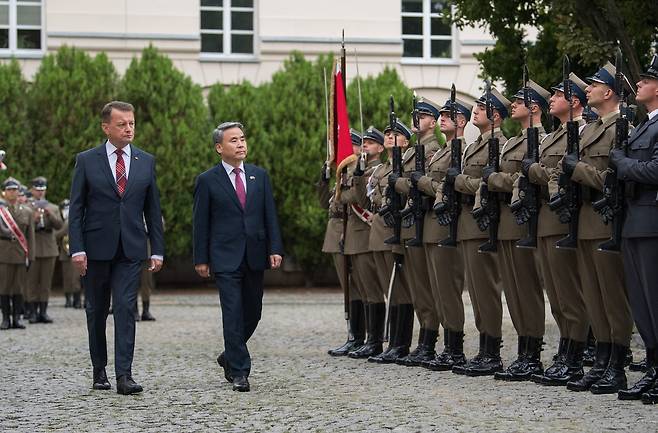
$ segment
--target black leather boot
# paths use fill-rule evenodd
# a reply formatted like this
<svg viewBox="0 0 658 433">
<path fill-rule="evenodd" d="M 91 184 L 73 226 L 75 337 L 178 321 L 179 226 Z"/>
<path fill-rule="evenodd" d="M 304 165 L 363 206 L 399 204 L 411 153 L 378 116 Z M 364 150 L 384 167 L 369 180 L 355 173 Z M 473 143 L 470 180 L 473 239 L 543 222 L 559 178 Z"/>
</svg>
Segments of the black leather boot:
<svg viewBox="0 0 658 433">
<path fill-rule="evenodd" d="M 141 319 L 138 308 L 138 301 L 136 300 L 134 304 L 133 313 L 135 322 L 139 322 Z"/>
<path fill-rule="evenodd" d="M 441 363 L 445 363 L 447 359 L 450 359 L 450 339 L 449 332 L 444 329 L 444 348 L 442 352 L 437 354 L 433 359 L 422 362 L 421 365 L 423 367 L 435 371 L 439 371 L 437 366 Z"/>
<path fill-rule="evenodd" d="M 503 371 L 496 372 L 494 375 L 494 380 L 504 380 L 506 381 L 513 380 L 514 372 L 518 369 L 524 358 L 527 344 L 528 338 L 527 336 L 518 336 L 517 341 L 517 359 L 515 360 Z"/>
<path fill-rule="evenodd" d="M 390 305 L 389 321 L 388 344 L 386 349 L 380 354 L 371 356 L 368 358 L 368 362 L 377 363 L 382 363 L 382 359 L 397 345 L 396 339 L 397 335 L 397 325 L 399 306 L 397 305 Z"/>
<path fill-rule="evenodd" d="M 407 355 L 408 356 L 397 361 L 398 364 L 409 366 L 420 366 L 422 362 L 434 359 L 436 354 L 435 347 L 438 336 L 438 330 L 433 330 L 425 329 L 421 340 L 419 338 L 419 345 L 415 353 Z"/>
<path fill-rule="evenodd" d="M 569 344 L 564 362 L 559 364 L 557 362 L 544 372 L 542 384 L 550 386 L 564 386 L 569 382 L 581 379 L 584 375 L 582 359 L 586 343 L 573 340 L 568 340 Z"/>
<path fill-rule="evenodd" d="M 146 301 L 142 300 L 143 306 L 141 318 L 142 321 L 154 321 L 156 320 L 154 316 L 150 313 L 150 301 Z"/>
<path fill-rule="evenodd" d="M 593 366 L 596 358 L 596 340 L 593 334 L 591 327 L 589 329 L 586 348 L 583 355 L 583 366 Z"/>
<path fill-rule="evenodd" d="M 612 347 L 611 356 L 607 367 L 603 375 L 596 383 L 591 386 L 590 391 L 594 394 L 616 394 L 619 390 L 623 390 L 627 389 L 627 378 L 625 372 L 625 365 L 630 347 L 617 344 L 613 344 Z"/>
<path fill-rule="evenodd" d="M 444 330 L 444 340 L 447 347 L 441 354 L 437 355 L 433 361 L 426 367 L 434 371 L 448 371 L 456 367 L 462 366 L 467 362 L 463 352 L 463 345 L 464 333 L 460 331 Z"/>
<path fill-rule="evenodd" d="M 467 369 L 481 362 L 481 361 L 485 354 L 485 348 L 486 334 L 480 333 L 479 336 L 479 350 L 477 354 L 470 360 L 468 360 L 461 364 L 453 366 L 452 371 L 453 373 L 461 375 L 466 375 Z"/>
<path fill-rule="evenodd" d="M 640 400 L 643 394 L 649 392 L 655 385 L 658 378 L 658 369 L 656 368 L 658 365 L 656 355 L 657 349 L 653 348 L 647 348 L 645 362 L 646 360 L 647 369 L 644 376 L 630 388 L 627 390 L 620 390 L 617 397 L 621 400 Z"/>
<path fill-rule="evenodd" d="M 398 358 L 395 362 L 400 365 L 405 365 L 407 358 L 411 356 L 414 356 L 419 352 L 420 348 L 422 339 L 423 340 L 426 329 L 421 327 L 419 331 L 418 339 L 418 343 L 415 349 L 409 352 L 406 356 Z"/>
<path fill-rule="evenodd" d="M 71 308 L 72 306 L 72 297 L 71 293 L 67 292 L 65 292 L 65 303 L 64 307 L 67 308 Z"/>
<path fill-rule="evenodd" d="M 0 308 L 2 315 L 2 321 L 0 324 L 0 330 L 6 330 L 10 329 L 11 325 L 11 321 L 10 317 L 11 315 L 10 302 L 10 295 L 0 295 Z"/>
<path fill-rule="evenodd" d="M 543 338 L 527 337 L 527 343 L 522 361 L 518 364 L 516 369 L 512 371 L 512 376 L 507 380 L 514 381 L 527 381 L 534 375 L 539 375 L 543 374 L 543 366 L 541 360 L 541 355 L 543 343 Z"/>
<path fill-rule="evenodd" d="M 21 321 L 20 315 L 23 303 L 22 299 L 22 295 L 12 295 L 12 328 L 17 329 L 25 329 L 25 325 Z"/>
<path fill-rule="evenodd" d="M 73 308 L 77 309 L 81 309 L 82 307 L 81 296 L 80 292 L 78 292 L 73 294 L 73 302 L 72 304 Z"/>
<path fill-rule="evenodd" d="M 485 334 L 485 350 L 484 355 L 479 362 L 466 369 L 466 375 L 474 377 L 479 376 L 486 376 L 495 374 L 495 373 L 503 370 L 503 364 L 500 355 L 500 351 L 502 340 L 500 337 L 492 337 Z"/>
<path fill-rule="evenodd" d="M 34 324 L 39 322 L 38 306 L 39 304 L 35 302 L 29 302 L 31 303 L 27 303 L 29 312 L 28 315 L 28 320 L 30 324 Z"/>
<path fill-rule="evenodd" d="M 358 348 L 364 343 L 365 337 L 365 311 L 363 302 L 359 300 L 350 301 L 349 312 L 349 327 L 348 340 L 341 346 L 335 349 L 328 350 L 328 354 L 332 356 L 346 356 L 349 352 Z"/>
<path fill-rule="evenodd" d="M 612 344 L 608 343 L 597 342 L 596 347 L 596 355 L 594 364 L 587 373 L 583 375 L 583 377 L 577 380 L 572 380 L 567 383 L 567 389 L 574 391 L 588 391 L 594 383 L 596 383 L 603 375 L 608 365 L 611 356 Z"/>
<path fill-rule="evenodd" d="M 412 304 L 400 304 L 398 308 L 397 318 L 395 328 L 395 346 L 389 349 L 386 354 L 382 355 L 377 362 L 387 364 L 392 363 L 396 363 L 398 359 L 406 357 L 409 353 L 410 346 L 412 341 L 414 320 L 414 310 Z"/>
<path fill-rule="evenodd" d="M 37 321 L 41 323 L 53 323 L 52 317 L 51 319 L 47 313 L 48 303 L 49 302 L 40 302 L 39 305 L 39 313 Z"/>
<path fill-rule="evenodd" d="M 557 371 L 565 369 L 566 359 L 567 354 L 570 340 L 566 338 L 560 338 L 558 349 L 557 353 L 553 355 L 553 361 L 552 365 L 547 368 L 544 373 L 540 374 L 533 374 L 530 380 L 541 385 L 546 375 L 551 376 Z"/>
<path fill-rule="evenodd" d="M 380 354 L 383 350 L 382 344 L 383 340 L 385 313 L 385 303 L 371 303 L 367 305 L 368 311 L 367 315 L 368 337 L 364 345 L 355 351 L 349 352 L 348 357 L 356 359 L 361 359 Z"/>
</svg>

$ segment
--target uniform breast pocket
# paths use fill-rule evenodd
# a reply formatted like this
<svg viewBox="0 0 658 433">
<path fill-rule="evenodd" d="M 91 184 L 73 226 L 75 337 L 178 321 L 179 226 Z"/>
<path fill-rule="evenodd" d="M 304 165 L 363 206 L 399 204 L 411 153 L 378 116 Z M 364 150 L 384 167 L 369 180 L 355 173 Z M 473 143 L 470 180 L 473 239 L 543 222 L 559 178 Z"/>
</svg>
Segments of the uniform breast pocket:
<svg viewBox="0 0 658 433">
<path fill-rule="evenodd" d="M 609 149 L 607 147 L 599 146 L 591 150 L 587 158 L 583 158 L 585 163 L 586 162 L 601 171 L 606 170 L 608 166 Z"/>
</svg>

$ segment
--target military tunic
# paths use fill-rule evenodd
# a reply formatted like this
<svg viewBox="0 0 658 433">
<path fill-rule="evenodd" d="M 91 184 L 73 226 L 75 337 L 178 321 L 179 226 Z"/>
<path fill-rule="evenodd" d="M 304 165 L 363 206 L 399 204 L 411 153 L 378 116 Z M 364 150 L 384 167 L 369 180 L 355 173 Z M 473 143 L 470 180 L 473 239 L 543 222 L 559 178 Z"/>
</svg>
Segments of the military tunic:
<svg viewBox="0 0 658 433">
<path fill-rule="evenodd" d="M 59 208 L 52 203 L 48 203 L 45 208 L 49 211 L 43 215 L 43 227 L 39 227 L 39 221 L 35 222 L 35 260 L 28 271 L 27 294 L 26 298 L 27 302 L 47 302 L 49 298 L 56 260 L 59 255 L 59 251 L 55 234 L 55 230 L 59 229 L 63 226 L 63 222 Z M 37 216 L 40 211 L 33 205 L 33 211 Z"/>
<path fill-rule="evenodd" d="M 3 234 L 0 238 L 0 295 L 24 295 L 26 290 L 27 277 L 26 260 L 25 254 L 18 241 L 12 236 L 6 236 Z M 31 262 L 34 258 L 35 250 L 35 239 L 33 214 L 31 208 L 27 205 L 17 203 L 14 205 L 5 204 L 17 225 L 25 237 L 28 244 L 28 257 Z"/>
<path fill-rule="evenodd" d="M 64 220 L 63 226 L 59 229 L 55 231 L 55 234 L 59 249 L 59 255 L 58 259 L 61 264 L 62 274 L 62 288 L 65 293 L 79 293 L 81 290 L 81 279 L 79 274 L 74 270 L 70 255 L 69 256 L 68 233 L 68 220 Z"/>
<path fill-rule="evenodd" d="M 608 156 L 615 139 L 615 122 L 620 112 L 614 112 L 603 116 L 596 121 L 587 125 L 583 131 L 580 142 L 580 159 L 571 177 L 572 180 L 581 184 L 583 201 L 579 214 L 577 261 L 583 295 L 593 333 L 598 342 L 629 346 L 633 324 L 624 279 L 623 265 L 620 255 L 597 251 L 599 245 L 611 237 L 611 227 L 604 224 L 599 214 L 594 211 L 592 203 L 602 197 L 602 191 L 608 166 Z M 558 179 L 563 170 L 560 162 L 552 173 L 549 183 L 549 191 L 552 195 L 558 191 Z"/>
</svg>

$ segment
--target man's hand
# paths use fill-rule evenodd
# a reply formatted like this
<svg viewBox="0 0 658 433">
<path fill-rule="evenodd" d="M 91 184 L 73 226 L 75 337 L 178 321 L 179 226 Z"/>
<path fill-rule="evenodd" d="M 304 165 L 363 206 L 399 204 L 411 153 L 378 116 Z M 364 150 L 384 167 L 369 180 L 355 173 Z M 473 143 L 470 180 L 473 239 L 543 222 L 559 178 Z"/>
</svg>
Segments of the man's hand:
<svg viewBox="0 0 658 433">
<path fill-rule="evenodd" d="M 453 167 L 451 167 L 447 170 L 445 178 L 445 182 L 451 185 L 453 185 L 454 184 L 457 177 L 458 175 L 459 177 L 460 172 L 457 168 Z"/>
<path fill-rule="evenodd" d="M 199 265 L 195 265 L 195 270 L 199 276 L 203 277 L 201 278 L 206 278 L 210 277 L 210 269 L 208 264 L 197 264 Z"/>
<path fill-rule="evenodd" d="M 388 177 L 388 185 L 389 187 L 394 189 L 395 187 L 395 185 L 400 176 L 394 173 L 390 173 Z"/>
<path fill-rule="evenodd" d="M 271 269 L 277 269 L 281 266 L 282 260 L 282 256 L 275 254 L 274 255 L 270 255 L 270 265 Z"/>
<path fill-rule="evenodd" d="M 158 273 L 156 272 L 160 271 L 163 265 L 163 261 L 155 258 L 151 258 L 150 261 L 150 266 L 148 269 L 149 272 Z"/>
<path fill-rule="evenodd" d="M 424 175 L 422 172 L 418 171 L 413 171 L 410 176 L 411 182 L 416 187 L 419 181 Z"/>
<path fill-rule="evenodd" d="M 625 160 L 626 156 L 623 150 L 618 148 L 614 148 L 609 152 L 610 163 L 613 167 L 617 167 L 620 161 L 621 162 L 624 158 Z"/>
<path fill-rule="evenodd" d="M 80 276 L 84 276 L 86 275 L 87 267 L 87 258 L 86 254 L 81 254 L 75 256 L 71 259 L 73 266 Z"/>
<path fill-rule="evenodd" d="M 578 163 L 578 155 L 574 153 L 570 153 L 565 155 L 563 159 L 562 164 L 563 172 L 570 178 L 573 174 Z"/>
<path fill-rule="evenodd" d="M 526 158 L 522 160 L 522 172 L 527 178 L 530 169 L 533 164 L 535 163 L 534 159 Z"/>
<path fill-rule="evenodd" d="M 483 182 L 487 183 L 490 176 L 492 174 L 496 172 L 494 167 L 492 166 L 485 166 L 482 171 L 482 178 Z"/>
</svg>

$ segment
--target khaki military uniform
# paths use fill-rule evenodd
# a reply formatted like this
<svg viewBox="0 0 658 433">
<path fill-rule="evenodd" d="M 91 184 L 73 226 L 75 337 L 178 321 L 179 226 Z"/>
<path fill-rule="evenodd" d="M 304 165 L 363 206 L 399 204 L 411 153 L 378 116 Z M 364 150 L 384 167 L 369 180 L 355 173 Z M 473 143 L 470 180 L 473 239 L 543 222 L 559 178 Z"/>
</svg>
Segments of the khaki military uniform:
<svg viewBox="0 0 658 433">
<path fill-rule="evenodd" d="M 499 193 L 499 197 L 504 197 L 500 204 L 500 219 L 498 231 L 498 260 L 506 301 L 513 324 L 519 336 L 527 336 L 537 338 L 542 338 L 545 330 L 543 290 L 540 283 L 536 265 L 534 251 L 530 249 L 516 248 L 516 241 L 526 236 L 527 230 L 525 225 L 518 225 L 509 207 L 513 190 L 514 183 L 521 173 L 522 161 L 527 151 L 527 130 L 525 129 L 518 135 L 509 139 L 501 149 L 500 156 L 500 171 L 490 175 L 488 182 L 489 191 Z M 539 140 L 545 136 L 544 129 L 539 127 Z"/>
<path fill-rule="evenodd" d="M 455 180 L 455 190 L 462 194 L 462 208 L 458 228 L 458 240 L 462 245 L 462 252 L 469 292 L 474 313 L 476 327 L 480 333 L 496 338 L 501 338 L 502 314 L 501 290 L 499 282 L 498 262 L 496 254 L 479 253 L 478 248 L 488 236 L 487 232 L 480 231 L 476 221 L 471 214 L 475 201 L 475 196 L 481 186 L 482 170 L 488 163 L 488 142 L 491 132 L 487 131 L 465 149 L 462 164 L 462 172 Z M 493 133 L 503 143 L 506 139 L 500 129 L 496 128 Z M 437 200 L 442 200 L 442 195 L 440 191 L 437 195 Z"/>
<path fill-rule="evenodd" d="M 392 170 L 390 157 L 388 161 L 376 167 L 368 182 L 368 190 L 373 217 L 369 240 L 369 248 L 373 253 L 380 286 L 385 287 L 387 292 L 394 263 L 394 254 L 404 255 L 404 249 L 399 245 L 391 245 L 383 242 L 393 235 L 393 229 L 386 226 L 383 219 L 378 213 L 385 202 L 385 193 L 388 183 L 388 178 Z M 412 304 L 411 296 L 407 281 L 406 271 L 404 265 L 397 269 L 397 274 L 393 287 L 390 301 L 391 305 Z"/>
<path fill-rule="evenodd" d="M 68 229 L 69 227 L 68 220 L 65 220 L 62 227 L 54 232 L 55 234 L 59 249 L 59 255 L 58 259 L 61 264 L 62 272 L 62 288 L 65 293 L 79 293 L 81 290 L 81 279 L 79 274 L 75 271 L 71 260 L 68 242 Z"/>
<path fill-rule="evenodd" d="M 139 294 L 141 297 L 143 302 L 149 302 L 151 295 L 155 289 L 155 281 L 153 272 L 149 271 L 150 263 L 150 258 L 149 260 L 144 261 L 142 271 L 140 277 L 140 283 Z M 150 257 L 151 255 L 151 247 L 150 240 L 147 239 L 147 256 Z"/>
<path fill-rule="evenodd" d="M 56 259 L 59 255 L 59 250 L 55 234 L 55 230 L 59 229 L 63 226 L 63 222 L 59 208 L 52 203 L 48 203 L 47 207 L 48 213 L 44 215 L 44 227 L 42 228 L 35 228 L 35 259 L 28 272 L 27 292 L 26 299 L 27 302 L 47 302 L 49 298 Z M 39 210 L 33 208 L 33 213 L 38 214 Z"/>
<path fill-rule="evenodd" d="M 538 221 L 538 235 L 537 256 L 539 263 L 539 268 L 550 305 L 552 314 L 557 324 L 561 337 L 581 342 L 585 341 L 587 337 L 589 326 L 578 273 L 576 251 L 569 249 L 557 249 L 554 244 L 568 234 L 568 225 L 560 222 L 557 213 L 550 210 L 549 205 L 548 183 L 552 171 L 557 167 L 559 162 L 565 154 L 567 146 L 567 136 L 566 123 L 563 123 L 557 130 L 547 136 L 541 143 L 539 163 L 531 165 L 528 174 L 530 182 L 541 186 L 541 205 Z M 582 127 L 586 124 L 581 117 L 573 119 Z"/>
<path fill-rule="evenodd" d="M 27 276 L 25 254 L 18 241 L 12 238 L 2 235 L 0 238 L 0 295 L 24 295 L 26 290 Z M 6 205 L 18 227 L 24 235 L 27 241 L 30 261 L 34 260 L 35 248 L 35 238 L 33 214 L 31 208 L 27 205 L 17 203 L 16 205 Z"/>
<path fill-rule="evenodd" d="M 440 313 L 443 329 L 458 332 L 463 331 L 464 323 L 464 308 L 462 298 L 462 293 L 464 286 L 464 270 L 461 243 L 457 243 L 457 248 L 439 247 L 438 243 L 450 236 L 450 227 L 439 225 L 434 211 L 431 207 L 425 214 L 423 239 L 426 259 L 430 277 L 430 281 L 437 309 Z M 418 188 L 425 194 L 433 198 L 442 190 L 443 185 L 442 181 L 450 165 L 451 159 L 451 147 L 449 142 L 445 147 L 437 151 L 428 162 L 427 175 L 422 177 L 418 183 Z M 462 143 L 462 150 L 465 146 L 464 138 L 459 137 Z M 470 214 L 459 218 L 470 218 Z"/>
<path fill-rule="evenodd" d="M 629 346 L 633 324 L 625 285 L 621 255 L 597 251 L 599 244 L 611 237 L 611 227 L 604 224 L 599 214 L 594 211 L 592 202 L 601 198 L 608 162 L 608 155 L 615 139 L 615 122 L 619 115 L 618 111 L 609 114 L 586 126 L 582 133 L 580 144 L 580 161 L 577 165 L 570 179 L 582 185 L 583 202 L 579 215 L 577 259 L 580 279 L 586 308 L 593 332 L 598 342 Z M 553 196 L 558 190 L 558 179 L 563 170 L 560 162 L 552 173 L 549 183 L 549 191 Z"/>
<path fill-rule="evenodd" d="M 364 221 L 351 206 L 355 205 L 363 209 L 367 209 L 367 199 L 362 188 L 352 188 L 356 178 L 357 183 L 363 181 L 352 175 L 353 169 L 348 171 L 347 187 L 342 190 L 339 199 L 340 203 L 348 205 L 347 233 L 344 242 L 344 254 L 350 256 L 352 268 L 352 279 L 357 282 L 357 288 L 360 292 L 361 299 L 367 302 L 371 299 L 375 298 L 380 291 L 377 285 L 373 284 L 372 278 L 376 273 L 374 258 L 369 250 L 370 221 Z M 365 172 L 371 171 L 380 162 L 369 162 Z"/>
<path fill-rule="evenodd" d="M 410 288 L 413 306 L 422 328 L 433 330 L 437 330 L 441 322 L 440 312 L 436 307 L 436 302 L 433 295 L 424 247 L 404 247 L 404 261 L 406 269 L 407 282 Z M 398 179 L 395 188 L 397 192 L 408 196 L 411 187 L 410 176 L 415 169 L 415 147 L 410 147 L 403 155 L 402 162 L 403 178 Z M 420 140 L 424 146 L 426 162 L 430 160 L 440 147 L 436 136 L 432 133 Z M 410 227 L 402 230 L 401 236 L 403 240 L 415 238 L 415 226 Z"/>
</svg>

